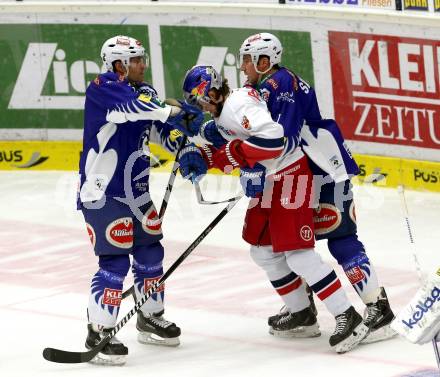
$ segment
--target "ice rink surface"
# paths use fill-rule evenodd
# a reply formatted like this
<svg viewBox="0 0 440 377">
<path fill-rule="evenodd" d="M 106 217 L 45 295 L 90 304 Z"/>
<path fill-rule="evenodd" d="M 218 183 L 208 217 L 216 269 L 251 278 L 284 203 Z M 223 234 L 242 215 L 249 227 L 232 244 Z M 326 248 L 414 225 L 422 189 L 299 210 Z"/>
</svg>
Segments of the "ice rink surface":
<svg viewBox="0 0 440 377">
<path fill-rule="evenodd" d="M 362 377 L 434 376 L 436 366 L 432 345 L 417 346 L 398 338 L 388 341 L 359 347 L 345 355 L 338 355 L 328 346 L 328 339 L 334 329 L 334 320 L 318 302 L 321 337 L 310 339 L 278 339 L 268 334 L 267 317 L 277 312 L 282 305 L 263 273 L 250 259 L 247 246 L 241 239 L 242 222 L 247 202 L 244 198 L 174 273 L 166 282 L 166 318 L 177 323 L 182 328 L 181 345 L 175 349 L 142 345 L 136 342 L 135 319 L 130 320 L 117 336 L 130 348 L 127 363 L 122 367 L 105 367 L 88 364 L 67 365 L 49 363 L 42 358 L 42 348 L 51 347 L 78 351 L 83 349 L 86 332 L 86 310 L 90 280 L 97 267 L 97 260 L 92 251 L 81 213 L 75 210 L 76 173 L 67 172 L 0 172 L 0 320 L 1 326 L 0 357 L 0 377 L 25 376 L 85 376 L 225 377 L 313 376 Z M 397 190 L 358 185 L 355 189 L 359 234 L 378 273 L 381 284 L 385 286 L 393 309 L 397 312 L 413 297 L 419 285 Z M 173 262 L 221 210 L 224 205 L 202 206 L 197 203 L 191 184 L 177 178 L 164 222 L 165 269 Z M 438 194 L 406 191 L 406 195 L 419 259 L 423 271 L 430 272 L 440 266 L 440 229 L 439 224 L 440 198 Z M 239 191 L 237 178 L 211 176 L 201 185 L 206 200 L 223 199 Z M 362 303 L 327 250 L 325 240 L 316 244 L 321 256 L 334 266 L 356 308 L 363 311 Z M 169 174 L 156 172 L 151 177 L 151 190 L 156 206 L 159 206 Z M 124 300 L 120 313 L 120 319 L 133 305 L 133 300 Z M 130 276 L 123 287 L 128 288 L 133 283 Z"/>
</svg>

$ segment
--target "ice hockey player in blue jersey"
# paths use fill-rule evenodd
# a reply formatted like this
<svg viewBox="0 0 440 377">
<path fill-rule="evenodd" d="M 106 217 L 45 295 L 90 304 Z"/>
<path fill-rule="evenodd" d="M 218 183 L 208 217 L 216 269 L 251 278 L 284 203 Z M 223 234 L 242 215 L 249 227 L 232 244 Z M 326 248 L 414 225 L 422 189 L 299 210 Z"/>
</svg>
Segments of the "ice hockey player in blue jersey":
<svg viewBox="0 0 440 377">
<path fill-rule="evenodd" d="M 314 89 L 298 75 L 286 68 L 281 66 L 282 46 L 277 37 L 269 33 L 262 33 L 251 36 L 244 41 L 239 51 L 241 68 L 248 79 L 248 84 L 258 88 L 267 105 L 273 119 L 283 125 L 288 143 L 300 143 L 309 160 L 315 179 L 315 200 L 319 202 L 314 215 L 316 240 L 327 239 L 329 251 L 341 266 L 353 287 L 366 305 L 364 322 L 370 328 L 370 335 L 362 342 L 367 343 L 389 338 L 395 335 L 389 325 L 394 316 L 389 304 L 384 288 L 379 286 L 376 272 L 367 255 L 364 246 L 358 238 L 350 178 L 358 173 L 358 168 L 347 147 L 338 126 L 334 120 L 322 119 Z M 274 287 L 280 294 L 285 304 L 285 309 L 279 314 L 269 318 L 270 332 L 275 335 L 284 336 L 307 336 L 307 324 L 316 322 L 316 315 L 306 293 L 305 284 L 292 284 L 296 277 L 292 277 L 290 283 L 283 273 L 284 269 L 282 265 L 277 271 L 273 269 L 266 271 Z M 283 287 L 279 287 L 279 281 L 283 281 Z M 291 286 L 290 290 L 282 289 L 286 286 Z"/>
<path fill-rule="evenodd" d="M 140 41 L 126 36 L 116 36 L 107 40 L 102 46 L 101 57 L 108 71 L 100 75 L 87 87 L 84 116 L 83 150 L 79 166 L 80 182 L 78 197 L 78 205 L 84 216 L 88 233 L 95 252 L 99 259 L 99 268 L 92 279 L 88 310 L 88 334 L 85 347 L 92 348 L 115 326 L 122 297 L 123 282 L 131 266 L 134 279 L 135 295 L 138 300 L 163 273 L 164 250 L 160 242 L 162 237 L 161 222 L 149 194 L 150 153 L 148 145 L 150 141 L 161 144 L 171 152 L 177 152 L 179 141 L 170 132 L 176 128 L 191 136 L 191 127 L 198 129 L 203 119 L 203 114 L 197 109 L 184 103 L 179 106 L 170 106 L 160 100 L 154 88 L 144 82 L 144 73 L 148 66 L 148 56 Z M 138 313 L 137 321 L 138 339 L 141 343 L 175 346 L 179 344 L 180 328 L 163 318 L 164 308 L 164 286 L 146 302 Z M 103 364 L 120 365 L 125 363 L 128 349 L 114 337 L 92 362 Z"/>
</svg>

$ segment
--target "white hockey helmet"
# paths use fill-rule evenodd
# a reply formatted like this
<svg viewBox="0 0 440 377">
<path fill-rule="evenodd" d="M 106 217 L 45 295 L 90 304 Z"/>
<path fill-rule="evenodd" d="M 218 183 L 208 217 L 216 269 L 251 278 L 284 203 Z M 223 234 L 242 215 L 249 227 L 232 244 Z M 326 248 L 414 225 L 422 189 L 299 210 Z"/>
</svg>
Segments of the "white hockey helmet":
<svg viewBox="0 0 440 377">
<path fill-rule="evenodd" d="M 260 33 L 251 36 L 245 39 L 241 46 L 239 52 L 240 60 L 240 66 L 243 64 L 243 55 L 250 55 L 253 63 L 257 72 L 261 74 L 265 73 L 273 67 L 273 65 L 280 63 L 283 49 L 281 43 L 278 38 L 274 35 L 269 33 Z M 257 68 L 258 61 L 261 56 L 265 56 L 269 57 L 270 63 L 269 69 L 264 72 L 260 72 Z"/>
<path fill-rule="evenodd" d="M 106 66 L 107 70 L 113 71 L 113 62 L 120 60 L 127 70 L 128 71 L 129 62 L 131 57 L 135 57 L 140 56 L 144 57 L 146 66 L 148 67 L 149 59 L 141 42 L 133 38 L 126 36 L 119 35 L 109 39 L 105 41 L 101 49 L 101 57 L 103 62 Z"/>
</svg>

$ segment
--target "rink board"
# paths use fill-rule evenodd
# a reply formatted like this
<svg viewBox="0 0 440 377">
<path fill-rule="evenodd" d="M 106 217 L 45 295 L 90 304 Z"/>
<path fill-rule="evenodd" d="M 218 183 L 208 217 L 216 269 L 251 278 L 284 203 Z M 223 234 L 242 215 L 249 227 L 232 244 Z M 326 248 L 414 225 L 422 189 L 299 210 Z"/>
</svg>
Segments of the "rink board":
<svg viewBox="0 0 440 377">
<path fill-rule="evenodd" d="M 400 158 L 355 154 L 356 160 L 360 168 L 360 175 L 354 179 L 357 184 L 367 183 L 387 187 L 396 187 L 401 184 L 410 189 L 440 192 L 440 163 Z M 1 141 L 0 146 L 0 170 L 77 170 L 82 147 L 82 143 L 78 141 Z M 170 170 L 173 156 L 154 143 L 151 147 L 151 151 L 157 170 Z"/>
<path fill-rule="evenodd" d="M 0 99 L 0 140 L 81 140 L 85 92 L 88 84 L 104 69 L 99 54 L 103 41 L 113 34 L 130 35 L 142 41 L 149 53 L 150 63 L 145 79 L 154 86 L 160 98 L 182 98 L 181 84 L 186 71 L 196 64 L 212 64 L 233 88 L 241 86 L 246 78 L 239 68 L 236 55 L 244 38 L 261 31 L 275 33 L 284 47 L 282 64 L 289 67 L 315 88 L 322 116 L 336 120 L 351 150 L 357 154 L 440 162 L 440 49 L 438 12 L 398 12 L 381 8 L 385 3 L 392 8 L 388 1 L 344 1 L 348 3 L 377 5 L 376 9 L 362 9 L 358 7 L 330 7 L 343 2 L 328 1 L 329 6 L 264 4 L 243 3 L 231 4 L 132 1 L 123 3 L 111 2 L 111 7 L 91 0 L 86 2 L 11 2 L 1 6 L 0 43 L 4 68 L 0 73 L 2 92 Z M 435 185 L 436 175 L 432 175 L 429 166 L 424 175 L 427 184 Z M 424 185 L 423 174 L 410 167 L 407 174 L 417 174 L 417 184 Z"/>
</svg>

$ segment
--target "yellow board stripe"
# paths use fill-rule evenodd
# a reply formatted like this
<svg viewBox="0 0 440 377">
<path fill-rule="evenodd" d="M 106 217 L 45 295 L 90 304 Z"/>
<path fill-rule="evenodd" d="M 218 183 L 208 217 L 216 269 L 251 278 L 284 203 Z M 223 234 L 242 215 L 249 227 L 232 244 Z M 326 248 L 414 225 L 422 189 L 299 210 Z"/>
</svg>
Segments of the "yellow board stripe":
<svg viewBox="0 0 440 377">
<path fill-rule="evenodd" d="M 388 187 L 396 187 L 401 184 L 410 189 L 440 192 L 440 163 L 389 157 L 363 155 L 355 154 L 355 158 L 361 170 L 361 174 L 354 179 L 354 183 L 360 184 L 367 183 Z M 0 170 L 77 170 L 82 146 L 81 141 L 0 141 Z M 151 144 L 151 152 L 161 160 L 169 161 L 158 168 L 159 171 L 166 171 L 170 170 L 174 156 L 157 145 Z M 215 174 L 220 171 L 211 171 Z"/>
</svg>

